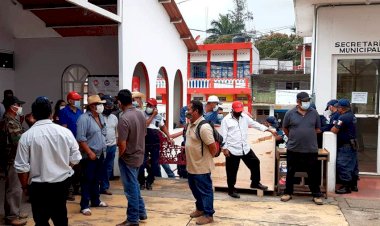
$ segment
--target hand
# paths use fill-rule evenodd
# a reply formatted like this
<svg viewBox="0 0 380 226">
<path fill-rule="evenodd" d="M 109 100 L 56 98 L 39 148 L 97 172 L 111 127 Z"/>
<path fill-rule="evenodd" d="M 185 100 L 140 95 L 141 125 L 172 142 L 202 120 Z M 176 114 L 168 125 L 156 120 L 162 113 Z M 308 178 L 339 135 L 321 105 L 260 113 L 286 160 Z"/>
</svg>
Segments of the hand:
<svg viewBox="0 0 380 226">
<path fill-rule="evenodd" d="M 154 108 L 153 113 L 152 115 L 155 116 L 158 114 L 158 109 L 156 108 Z"/>
<path fill-rule="evenodd" d="M 222 149 L 222 151 L 225 157 L 230 157 L 230 153 L 228 149 Z"/>
<path fill-rule="evenodd" d="M 277 132 L 276 131 L 268 130 L 268 131 L 272 133 L 272 135 L 276 137 L 277 136 L 278 136 Z"/>
<path fill-rule="evenodd" d="M 91 151 L 88 153 L 88 158 L 91 160 L 95 160 L 97 158 L 95 153 Z"/>
</svg>

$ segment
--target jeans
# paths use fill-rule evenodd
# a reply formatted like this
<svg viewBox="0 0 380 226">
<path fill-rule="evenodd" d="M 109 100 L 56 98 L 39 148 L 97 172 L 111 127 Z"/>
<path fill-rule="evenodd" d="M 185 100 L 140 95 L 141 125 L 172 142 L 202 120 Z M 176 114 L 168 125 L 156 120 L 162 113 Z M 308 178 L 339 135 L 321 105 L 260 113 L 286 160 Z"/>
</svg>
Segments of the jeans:
<svg viewBox="0 0 380 226">
<path fill-rule="evenodd" d="M 169 164 L 164 164 L 160 165 L 162 166 L 168 176 L 168 178 L 175 178 L 175 175 L 171 169 Z"/>
<path fill-rule="evenodd" d="M 36 226 L 49 226 L 49 220 L 50 218 L 55 226 L 68 226 L 68 221 L 66 203 L 66 199 L 69 185 L 71 180 L 67 179 L 61 182 L 51 183 L 46 183 L 32 182 L 29 188 L 30 198 L 33 216 L 34 221 Z"/>
<path fill-rule="evenodd" d="M 349 146 L 342 146 L 344 147 L 339 147 L 337 153 L 336 166 L 338 178 L 343 185 L 349 185 L 354 181 L 352 180 L 357 180 L 357 175 L 358 171 L 357 164 L 357 151 L 353 149 Z"/>
<path fill-rule="evenodd" d="M 145 147 L 145 151 L 144 162 L 142 166 L 141 167 L 140 166 L 138 179 L 140 184 L 144 186 L 145 182 L 148 184 L 153 184 L 155 177 L 155 176 L 160 170 L 159 161 L 159 157 L 160 145 L 158 144 L 146 144 Z M 144 171 L 146 167 L 148 175 L 146 179 L 145 177 L 145 173 Z M 148 162 L 150 159 L 150 167 L 148 166 Z"/>
<path fill-rule="evenodd" d="M 193 195 L 196 200 L 195 205 L 196 203 L 196 209 L 202 211 L 204 211 L 204 215 L 207 216 L 212 216 L 215 212 L 213 206 L 214 197 L 213 188 L 211 177 L 211 173 L 203 174 L 190 174 L 189 172 L 188 177 L 188 183 Z"/>
<path fill-rule="evenodd" d="M 294 177 L 295 173 L 301 169 L 302 171 L 306 170 L 308 177 L 308 182 L 309 188 L 314 198 L 315 197 L 321 197 L 322 195 L 320 189 L 320 167 L 318 159 L 318 153 L 303 153 L 297 152 L 287 151 L 287 166 L 286 185 L 285 194 L 292 195 L 294 190 Z"/>
<path fill-rule="evenodd" d="M 112 176 L 114 163 L 116 149 L 116 145 L 112 145 L 114 146 L 107 146 L 106 153 L 106 158 L 104 159 L 103 166 L 103 172 L 102 179 L 100 183 L 100 191 L 102 192 L 108 189 L 109 189 L 110 185 L 109 182 L 109 178 Z"/>
<path fill-rule="evenodd" d="M 102 166 L 104 159 L 103 153 L 99 159 L 91 160 L 87 158 L 82 160 L 81 161 L 82 169 L 81 192 L 81 200 L 80 202 L 81 210 L 88 208 L 91 200 L 91 206 L 99 206 L 100 202 L 99 182 L 101 178 L 102 172 Z"/>
<path fill-rule="evenodd" d="M 127 221 L 133 223 L 138 223 L 141 216 L 147 216 L 143 198 L 141 196 L 138 179 L 138 175 L 139 169 L 138 167 L 131 167 L 126 164 L 120 157 L 118 161 L 120 170 L 120 177 L 123 184 L 124 189 L 124 193 L 128 201 L 128 205 L 126 215 L 127 213 Z"/>
<path fill-rule="evenodd" d="M 250 177 L 252 186 L 253 185 L 257 185 L 260 181 L 261 180 L 260 173 L 260 161 L 252 150 L 245 155 L 241 156 L 237 156 L 230 154 L 230 156 L 226 158 L 226 171 L 228 188 L 228 192 L 232 193 L 234 191 L 234 187 L 236 183 L 236 179 L 239 166 L 240 162 L 240 159 L 242 159 L 246 166 L 250 169 L 251 177 Z"/>
</svg>

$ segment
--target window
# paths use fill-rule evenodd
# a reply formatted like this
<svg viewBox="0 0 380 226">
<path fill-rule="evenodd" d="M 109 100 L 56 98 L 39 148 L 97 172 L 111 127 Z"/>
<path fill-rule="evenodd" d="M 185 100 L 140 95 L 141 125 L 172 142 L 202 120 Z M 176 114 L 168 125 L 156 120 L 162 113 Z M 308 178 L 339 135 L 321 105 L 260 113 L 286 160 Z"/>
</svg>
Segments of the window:
<svg viewBox="0 0 380 226">
<path fill-rule="evenodd" d="M 286 85 L 285 86 L 287 90 L 299 90 L 300 86 L 300 83 L 298 82 L 286 82 Z"/>
<path fill-rule="evenodd" d="M 226 97 L 218 97 L 219 99 L 219 101 L 221 101 L 225 102 L 227 100 Z"/>
<path fill-rule="evenodd" d="M 245 61 L 243 62 L 238 62 L 237 71 L 237 78 L 244 78 L 249 77 L 250 73 L 250 65 L 249 61 Z"/>
<path fill-rule="evenodd" d="M 207 63 L 191 63 L 191 77 L 194 78 L 207 78 Z"/>
<path fill-rule="evenodd" d="M 233 78 L 233 62 L 211 62 L 211 77 L 214 78 Z"/>
<path fill-rule="evenodd" d="M 269 109 L 257 109 L 257 115 L 269 115 Z"/>
<path fill-rule="evenodd" d="M 84 66 L 80 65 L 71 65 L 65 69 L 62 76 L 62 99 L 66 99 L 67 94 L 72 91 L 76 91 L 77 92 L 83 97 L 81 101 L 82 106 L 87 103 L 88 87 L 87 78 L 90 73 L 89 72 Z"/>
<path fill-rule="evenodd" d="M 247 101 L 248 99 L 248 97 L 246 96 L 239 96 L 238 95 L 237 100 L 242 101 Z"/>
</svg>

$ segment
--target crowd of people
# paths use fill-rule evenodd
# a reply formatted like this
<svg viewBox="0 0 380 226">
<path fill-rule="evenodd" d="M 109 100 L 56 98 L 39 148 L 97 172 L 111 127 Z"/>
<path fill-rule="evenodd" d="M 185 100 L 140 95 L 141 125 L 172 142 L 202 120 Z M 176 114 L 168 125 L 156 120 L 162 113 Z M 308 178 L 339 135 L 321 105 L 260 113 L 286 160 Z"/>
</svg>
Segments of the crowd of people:
<svg viewBox="0 0 380 226">
<path fill-rule="evenodd" d="M 25 225 L 28 215 L 21 211 L 21 201 L 23 193 L 29 195 L 35 225 L 47 225 L 50 218 L 55 225 L 68 225 L 66 200 L 75 200 L 75 195 L 81 194 L 80 211 L 85 216 L 92 215 L 91 207 L 107 208 L 108 204 L 100 200 L 100 194 L 112 195 L 109 181 L 113 174 L 114 159 L 118 148 L 119 152 L 118 162 L 121 180 L 128 203 L 126 219 L 117 226 L 132 225 L 139 225 L 139 222 L 147 219 L 147 212 L 140 190 L 151 190 L 156 176 L 162 176 L 159 161 L 160 144 L 164 138 L 169 144 L 173 143 L 163 117 L 158 114 L 156 98 L 148 98 L 144 104 L 145 95 L 139 92 L 131 92 L 125 89 L 120 91 L 116 97 L 105 95 L 92 95 L 87 98 L 86 111 L 82 111 L 82 97 L 75 91 L 69 92 L 65 100 L 58 100 L 53 109 L 51 100 L 43 96 L 37 97 L 32 104 L 31 113 L 24 116 L 22 105 L 26 103 L 14 96 L 12 90 L 6 90 L 0 107 L 1 165 L 6 174 L 4 210 L 6 223 L 12 225 Z M 260 161 L 248 143 L 247 136 L 249 127 L 269 132 L 275 137 L 276 145 L 282 145 L 287 148 L 286 179 L 286 188 L 280 200 L 285 202 L 292 199 L 295 172 L 302 170 L 307 171 L 310 190 L 315 204 L 322 205 L 318 159 L 318 134 L 329 130 L 338 136 L 337 175 L 341 187 L 335 193 L 342 194 L 357 191 L 358 169 L 356 133 L 356 119 L 350 108 L 350 103 L 348 99 L 332 100 L 327 103 L 327 112 L 326 125 L 321 126 L 321 117 L 312 105 L 310 95 L 301 91 L 297 96 L 297 106 L 287 112 L 282 123 L 282 129 L 277 119 L 270 115 L 262 125 L 255 121 L 244 109 L 243 102 L 233 101 L 231 111 L 227 114 L 223 114 L 218 96 L 210 96 L 205 105 L 197 100 L 193 100 L 181 110 L 181 122 L 184 127 L 184 143 L 186 158 L 186 168 L 180 171 L 185 171 L 190 189 L 195 199 L 195 209 L 190 215 L 200 225 L 212 223 L 215 211 L 213 203 L 214 199 L 211 173 L 214 167 L 213 157 L 217 156 L 220 149 L 226 159 L 226 168 L 228 195 L 234 198 L 241 198 L 235 186 L 240 160 L 250 169 L 251 189 L 267 190 L 268 186 L 261 184 Z M 219 144 L 216 139 L 214 125 L 220 125 L 220 131 L 223 142 Z M 162 165 L 170 178 L 175 176 L 168 165 Z M 30 128 L 26 131 L 22 125 L 24 119 Z"/>
</svg>

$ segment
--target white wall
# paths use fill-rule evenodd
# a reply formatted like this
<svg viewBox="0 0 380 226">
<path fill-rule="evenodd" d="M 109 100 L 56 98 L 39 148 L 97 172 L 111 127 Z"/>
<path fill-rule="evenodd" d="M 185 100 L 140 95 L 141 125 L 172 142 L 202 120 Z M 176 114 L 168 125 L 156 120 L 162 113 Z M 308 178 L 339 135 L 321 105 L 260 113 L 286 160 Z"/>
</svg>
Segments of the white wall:
<svg viewBox="0 0 380 226">
<path fill-rule="evenodd" d="M 337 58 L 343 57 L 356 58 L 362 58 L 366 57 L 375 58 L 380 58 L 380 53 L 352 54 L 340 54 L 339 49 L 334 47 L 336 42 L 341 42 L 374 41 L 379 41 L 380 33 L 380 29 L 378 29 L 378 24 L 380 20 L 380 5 L 369 5 L 367 6 L 347 6 L 341 7 L 337 6 L 333 7 L 325 7 L 319 8 L 318 12 L 317 25 L 318 23 L 317 31 L 315 75 L 315 82 L 316 104 L 319 112 L 323 112 L 327 102 L 331 99 L 336 97 L 336 82 L 337 78 L 336 71 L 336 64 Z"/>
<path fill-rule="evenodd" d="M 74 38 L 56 38 L 34 39 L 16 39 L 15 44 L 16 59 L 15 82 L 15 92 L 19 98 L 26 101 L 25 112 L 29 112 L 31 104 L 37 96 L 45 95 L 54 102 L 61 97 L 61 80 L 62 74 L 66 67 L 72 64 L 80 64 L 87 68 L 92 75 L 113 75 L 118 74 L 118 46 L 117 37 L 78 37 Z"/>
<path fill-rule="evenodd" d="M 0 101 L 4 100 L 3 99 L 3 91 L 7 89 L 11 89 L 14 90 L 14 82 L 15 74 L 13 69 L 10 69 L 0 68 Z M 11 35 L 5 28 L 2 23 L 2 20 L 0 20 L 0 51 L 13 52 L 14 50 L 14 40 Z"/>
<path fill-rule="evenodd" d="M 156 97 L 156 85 L 157 73 L 161 67 L 165 67 L 168 77 L 169 83 L 169 87 L 174 87 L 174 78 L 178 68 L 184 76 L 187 71 L 187 49 L 184 43 L 179 37 L 180 36 L 174 25 L 170 23 L 170 18 L 162 5 L 158 1 L 144 0 L 123 0 L 122 3 L 122 24 L 123 28 L 119 28 L 120 46 L 122 47 L 125 54 L 120 58 L 123 63 L 121 69 L 123 78 L 120 78 L 120 88 L 126 88 L 131 89 L 131 84 L 134 67 L 139 62 L 143 62 L 147 68 L 148 73 L 150 77 L 150 97 Z M 173 112 L 173 88 L 169 88 L 169 93 L 170 113 Z M 173 119 L 173 113 L 169 114 L 169 130 L 172 131 Z M 186 88 L 187 81 L 187 77 L 183 76 L 183 84 Z M 183 89 L 183 96 L 186 97 L 187 89 Z M 183 105 L 187 101 L 183 99 Z"/>
</svg>

